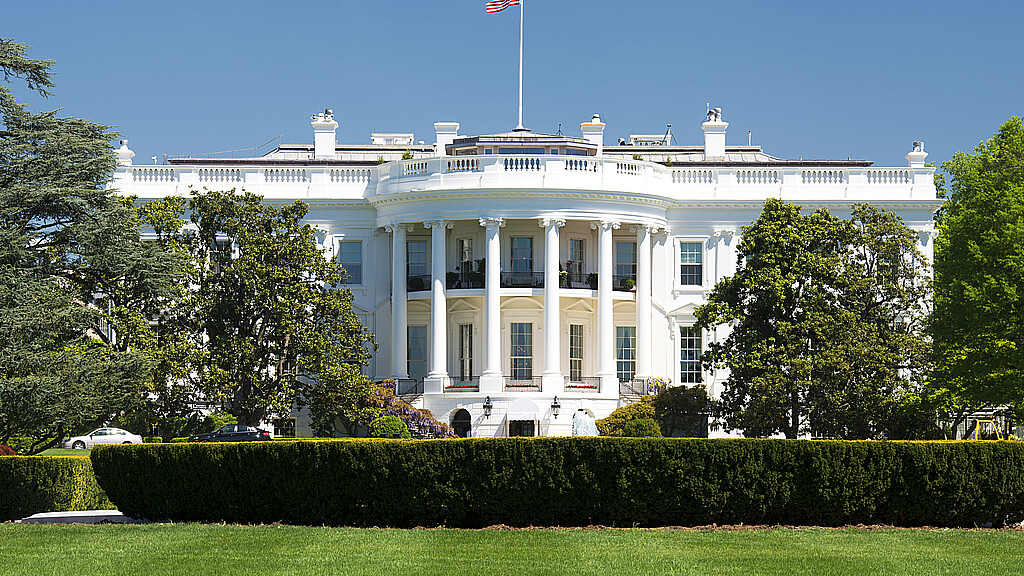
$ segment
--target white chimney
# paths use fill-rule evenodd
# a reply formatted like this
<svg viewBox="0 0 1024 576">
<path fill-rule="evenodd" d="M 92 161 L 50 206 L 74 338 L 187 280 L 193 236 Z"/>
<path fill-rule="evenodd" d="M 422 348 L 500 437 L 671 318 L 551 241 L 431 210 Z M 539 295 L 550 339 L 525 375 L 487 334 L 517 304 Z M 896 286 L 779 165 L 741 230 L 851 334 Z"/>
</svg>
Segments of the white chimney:
<svg viewBox="0 0 1024 576">
<path fill-rule="evenodd" d="M 597 156 L 603 156 L 603 132 L 606 124 L 602 122 L 599 114 L 594 114 L 591 122 L 581 123 L 580 127 L 584 138 L 591 143 L 597 145 Z"/>
<path fill-rule="evenodd" d="M 442 122 L 434 122 L 436 134 L 435 152 L 437 156 L 446 156 L 446 146 L 452 143 L 457 136 L 458 130 L 461 125 L 457 122 Z"/>
<path fill-rule="evenodd" d="M 721 108 L 708 109 L 707 119 L 702 125 L 702 129 L 705 134 L 704 155 L 706 160 L 725 160 L 725 146 L 726 130 L 729 124 L 723 121 L 721 115 Z"/>
<path fill-rule="evenodd" d="M 333 111 L 330 109 L 326 109 L 323 113 L 313 114 L 311 123 L 314 133 L 314 159 L 335 159 L 336 155 L 336 131 L 338 124 L 333 118 Z"/>
<path fill-rule="evenodd" d="M 136 154 L 128 148 L 128 140 L 123 138 L 120 142 L 120 148 L 116 151 L 118 163 L 119 165 L 128 166 L 132 165 L 132 159 Z"/>
<path fill-rule="evenodd" d="M 906 158 L 909 163 L 909 167 L 914 168 L 923 168 L 925 165 L 925 158 L 927 157 L 928 153 L 924 151 L 924 143 L 921 141 L 914 141 L 912 151 L 907 154 Z"/>
</svg>

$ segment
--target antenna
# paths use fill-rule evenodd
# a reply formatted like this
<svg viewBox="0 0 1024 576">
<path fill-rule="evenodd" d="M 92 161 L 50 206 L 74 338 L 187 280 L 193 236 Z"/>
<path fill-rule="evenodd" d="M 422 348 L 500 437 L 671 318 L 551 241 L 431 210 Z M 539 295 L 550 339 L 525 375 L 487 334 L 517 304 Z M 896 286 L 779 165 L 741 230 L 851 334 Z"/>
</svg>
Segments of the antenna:
<svg viewBox="0 0 1024 576">
<path fill-rule="evenodd" d="M 558 126 L 557 135 L 561 136 L 563 135 L 561 127 L 561 123 L 558 123 Z"/>
<path fill-rule="evenodd" d="M 751 144 L 752 132 L 748 130 L 748 146 L 752 145 Z"/>
</svg>

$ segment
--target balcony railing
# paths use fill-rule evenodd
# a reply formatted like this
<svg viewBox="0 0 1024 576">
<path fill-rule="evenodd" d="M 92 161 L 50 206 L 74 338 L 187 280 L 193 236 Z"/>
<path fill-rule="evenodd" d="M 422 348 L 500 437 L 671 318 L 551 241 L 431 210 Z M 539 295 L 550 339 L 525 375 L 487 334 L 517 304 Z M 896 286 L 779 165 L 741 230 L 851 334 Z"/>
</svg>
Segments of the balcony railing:
<svg viewBox="0 0 1024 576">
<path fill-rule="evenodd" d="M 583 392 L 592 392 L 596 393 L 600 392 L 601 377 L 582 377 L 572 378 L 566 375 L 564 388 L 565 387 L 566 391 Z"/>
<path fill-rule="evenodd" d="M 504 387 L 506 391 L 522 391 L 541 392 L 542 377 L 522 377 L 504 376 Z"/>
<path fill-rule="evenodd" d="M 629 380 L 620 380 L 619 385 L 619 394 L 622 396 L 640 396 L 658 394 L 662 389 L 662 384 L 647 379 L 639 378 L 634 378 Z"/>
<path fill-rule="evenodd" d="M 422 394 L 424 391 L 424 387 L 423 380 L 409 379 L 395 379 L 395 394 L 400 396 L 403 395 Z"/>
<path fill-rule="evenodd" d="M 501 287 L 506 288 L 521 288 L 544 287 L 544 272 L 529 272 L 501 272 Z"/>
<path fill-rule="evenodd" d="M 612 280 L 612 289 L 616 291 L 632 291 L 635 289 L 636 281 L 635 275 L 613 275 Z"/>
<path fill-rule="evenodd" d="M 449 289 L 477 289 L 485 287 L 485 275 L 481 272 L 447 272 L 446 287 Z"/>
<path fill-rule="evenodd" d="M 407 279 L 407 287 L 409 292 L 424 291 L 431 289 L 431 275 L 428 274 L 424 275 L 410 275 Z"/>
<path fill-rule="evenodd" d="M 450 377 L 445 379 L 443 391 L 446 392 L 450 392 L 454 393 L 463 392 L 479 392 L 479 376 L 473 376 L 471 377 Z"/>
</svg>

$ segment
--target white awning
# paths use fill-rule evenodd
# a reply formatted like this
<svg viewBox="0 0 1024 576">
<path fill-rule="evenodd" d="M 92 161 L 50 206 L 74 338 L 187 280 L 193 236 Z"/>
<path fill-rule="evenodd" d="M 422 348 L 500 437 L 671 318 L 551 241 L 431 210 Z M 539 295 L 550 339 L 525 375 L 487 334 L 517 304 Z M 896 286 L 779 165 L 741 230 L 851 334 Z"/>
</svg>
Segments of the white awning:
<svg viewBox="0 0 1024 576">
<path fill-rule="evenodd" d="M 535 403 L 527 399 L 516 399 L 510 405 L 506 413 L 506 419 L 510 421 L 534 421 L 539 420 L 539 415 L 540 411 Z"/>
</svg>

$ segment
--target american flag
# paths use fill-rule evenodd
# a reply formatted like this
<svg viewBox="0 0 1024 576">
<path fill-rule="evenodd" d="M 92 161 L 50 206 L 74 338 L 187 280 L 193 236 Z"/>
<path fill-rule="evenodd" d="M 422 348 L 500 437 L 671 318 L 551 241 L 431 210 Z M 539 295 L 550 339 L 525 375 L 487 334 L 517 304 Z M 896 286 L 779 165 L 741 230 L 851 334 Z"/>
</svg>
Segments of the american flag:
<svg viewBox="0 0 1024 576">
<path fill-rule="evenodd" d="M 502 11 L 511 6 L 519 5 L 520 4 L 519 0 L 492 0 L 486 4 L 486 13 L 494 13 Z"/>
</svg>

